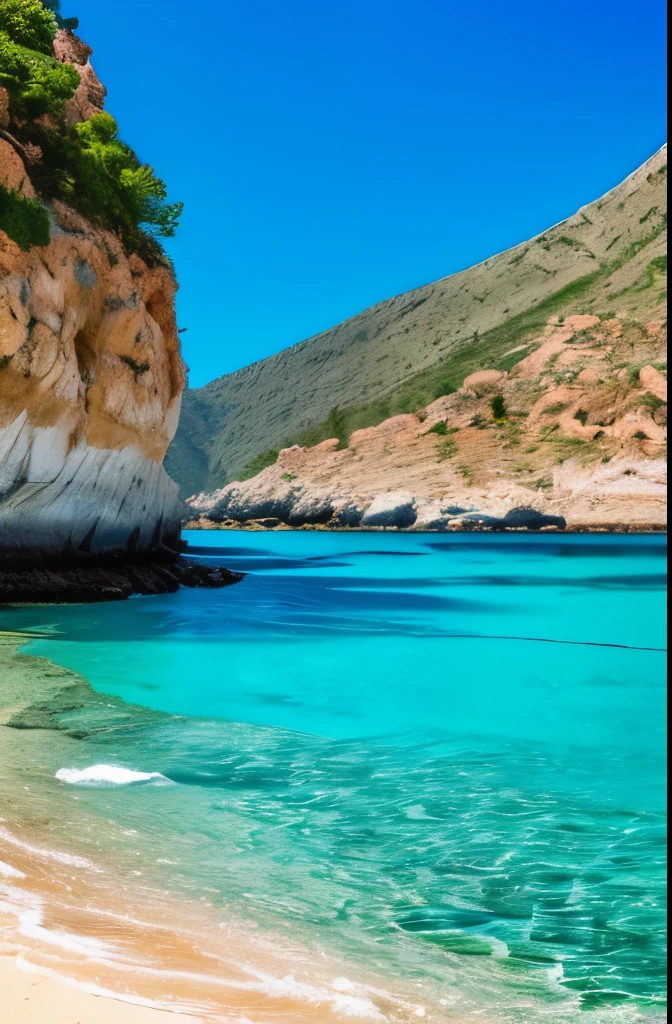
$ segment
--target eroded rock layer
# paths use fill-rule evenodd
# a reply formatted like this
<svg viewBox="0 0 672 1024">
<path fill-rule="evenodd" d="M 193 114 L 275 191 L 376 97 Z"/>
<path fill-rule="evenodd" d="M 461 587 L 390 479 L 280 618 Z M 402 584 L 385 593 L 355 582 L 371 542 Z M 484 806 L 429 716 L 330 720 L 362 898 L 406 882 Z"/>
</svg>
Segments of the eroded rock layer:
<svg viewBox="0 0 672 1024">
<path fill-rule="evenodd" d="M 336 437 L 311 447 L 292 446 L 281 451 L 275 463 L 250 479 L 187 500 L 198 525 L 240 524 L 436 530 L 459 529 L 578 529 L 637 530 L 664 529 L 666 521 L 666 447 L 667 427 L 666 332 L 662 297 L 653 296 L 653 307 L 661 316 L 643 322 L 627 316 L 574 315 L 550 318 L 541 335 L 522 347 L 523 357 L 508 371 L 486 369 L 470 374 L 457 391 L 412 414 L 396 415 L 373 427 L 354 431 L 345 447 Z"/>
<path fill-rule="evenodd" d="M 174 280 L 165 267 L 148 268 L 137 256 L 127 256 L 116 236 L 94 227 L 60 203 L 53 204 L 50 245 L 24 252 L 0 230 L 0 551 L 42 553 L 106 551 L 143 551 L 164 545 L 174 548 L 179 536 L 178 490 L 163 468 L 162 460 L 176 429 L 185 377 L 174 316 Z M 17 153 L 12 153 L 11 172 L 28 191 L 29 175 L 17 168 Z"/>
</svg>

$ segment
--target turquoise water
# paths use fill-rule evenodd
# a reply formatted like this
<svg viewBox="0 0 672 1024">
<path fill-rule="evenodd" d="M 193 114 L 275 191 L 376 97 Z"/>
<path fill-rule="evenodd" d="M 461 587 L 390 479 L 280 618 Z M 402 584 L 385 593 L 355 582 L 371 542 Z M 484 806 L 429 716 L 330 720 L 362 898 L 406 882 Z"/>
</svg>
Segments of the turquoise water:
<svg viewBox="0 0 672 1024">
<path fill-rule="evenodd" d="M 290 923 L 308 941 L 365 965 L 384 978 L 405 977 L 449 996 L 452 1008 L 494 1013 L 494 1020 L 536 1021 L 543 1010 L 561 1021 L 586 1012 L 603 1021 L 660 1013 L 664 996 L 665 690 L 664 620 L 665 542 L 659 537 L 347 534 L 202 532 L 186 535 L 196 555 L 250 573 L 241 584 L 219 591 L 196 590 L 108 605 L 0 611 L 0 628 L 52 628 L 53 639 L 35 641 L 26 649 L 83 673 L 96 691 L 155 712 L 94 729 L 80 708 L 65 723 L 79 736 L 69 768 L 104 763 L 165 774 L 175 787 L 77 788 L 78 799 L 89 814 L 139 830 L 148 844 L 171 851 L 161 882 L 187 892 L 216 891 L 222 903 L 269 927 Z M 53 781 L 54 793 L 74 789 Z"/>
</svg>

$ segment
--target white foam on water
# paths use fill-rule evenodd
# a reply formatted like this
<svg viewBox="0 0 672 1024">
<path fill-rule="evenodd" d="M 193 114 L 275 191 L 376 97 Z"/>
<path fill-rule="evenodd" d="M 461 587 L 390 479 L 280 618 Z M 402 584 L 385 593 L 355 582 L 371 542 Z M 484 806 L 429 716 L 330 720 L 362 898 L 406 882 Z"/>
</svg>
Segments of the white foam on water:
<svg viewBox="0 0 672 1024">
<path fill-rule="evenodd" d="M 246 972 L 256 977 L 261 984 L 253 985 L 242 983 L 241 988 L 256 988 L 274 998 L 291 998 L 319 1005 L 329 1003 L 334 1011 L 344 1016 L 370 1020 L 381 1021 L 385 1019 L 383 1015 L 368 997 L 353 995 L 346 995 L 296 980 L 291 974 L 281 978 L 277 978 L 244 965 L 240 965 Z M 335 979 L 343 981 L 349 979 Z"/>
<path fill-rule="evenodd" d="M 55 778 L 68 784 L 91 785 L 122 785 L 159 780 L 166 783 L 171 783 L 164 775 L 158 772 L 141 772 L 117 766 L 104 764 L 98 764 L 83 769 L 67 768 L 61 768 L 55 773 Z"/>
<path fill-rule="evenodd" d="M 354 989 L 354 983 L 349 979 L 345 977 L 338 977 L 332 982 L 332 986 L 335 990 L 343 992 L 346 991 L 350 991 Z"/>
<path fill-rule="evenodd" d="M 19 921 L 26 912 L 31 912 L 41 916 L 43 901 L 38 894 L 0 882 L 0 911 L 12 915 Z"/>
<path fill-rule="evenodd" d="M 10 878 L 26 878 L 26 874 L 3 861 L 0 861 L 0 875 Z"/>
<path fill-rule="evenodd" d="M 137 963 L 132 964 L 119 959 L 109 959 L 109 955 L 102 957 L 90 956 L 90 962 L 97 962 L 121 971 L 150 977 L 178 979 L 197 982 L 200 986 L 210 985 L 248 992 L 255 992 L 273 999 L 286 998 L 318 1005 L 330 1004 L 333 1010 L 343 1016 L 379 1022 L 386 1019 L 368 997 L 354 995 L 347 995 L 304 982 L 298 981 L 291 975 L 278 978 L 240 963 L 234 965 L 253 977 L 255 981 L 245 981 L 188 971 L 160 968 Z M 60 938 L 75 939 L 72 935 Z"/>
<path fill-rule="evenodd" d="M 75 953 L 89 957 L 99 957 L 103 954 L 110 956 L 109 947 L 97 939 L 61 932 L 53 931 L 44 927 L 41 923 L 43 919 L 41 911 L 31 910 L 21 914 L 19 921 L 19 932 L 25 937 L 35 939 L 47 944 L 56 946 L 69 952 Z"/>
<path fill-rule="evenodd" d="M 0 839 L 7 843 L 35 856 L 55 861 L 64 865 L 75 867 L 85 868 L 96 871 L 99 871 L 92 862 L 84 858 L 74 855 L 66 854 L 59 851 L 50 850 L 36 847 L 19 839 L 4 828 L 0 827 Z"/>
</svg>

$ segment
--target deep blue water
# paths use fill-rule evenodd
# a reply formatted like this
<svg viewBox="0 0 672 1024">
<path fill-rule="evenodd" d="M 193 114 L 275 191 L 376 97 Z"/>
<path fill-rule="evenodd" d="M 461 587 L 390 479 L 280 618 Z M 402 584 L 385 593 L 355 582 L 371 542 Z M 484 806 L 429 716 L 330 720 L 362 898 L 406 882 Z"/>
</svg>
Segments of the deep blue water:
<svg viewBox="0 0 672 1024">
<path fill-rule="evenodd" d="M 194 555 L 249 573 L 241 584 L 219 591 L 195 590 L 116 604 L 0 612 L 0 628 L 53 628 L 54 636 L 26 648 L 83 673 L 95 690 L 168 715 L 138 720 L 134 727 L 83 731 L 75 768 L 100 761 L 163 773 L 180 785 L 161 789 L 81 792 L 90 811 L 142 826 L 151 841 L 170 845 L 176 865 L 169 883 L 188 888 L 213 879 L 227 900 L 267 925 L 288 918 L 309 937 L 386 974 L 429 979 L 433 985 L 464 989 L 464 1006 L 495 1010 L 499 1020 L 536 1020 L 542 1008 L 553 1007 L 558 1020 L 586 1010 L 606 1021 L 619 1008 L 659 1013 L 664 995 L 665 691 L 665 540 L 657 537 L 200 532 L 188 535 Z"/>
</svg>

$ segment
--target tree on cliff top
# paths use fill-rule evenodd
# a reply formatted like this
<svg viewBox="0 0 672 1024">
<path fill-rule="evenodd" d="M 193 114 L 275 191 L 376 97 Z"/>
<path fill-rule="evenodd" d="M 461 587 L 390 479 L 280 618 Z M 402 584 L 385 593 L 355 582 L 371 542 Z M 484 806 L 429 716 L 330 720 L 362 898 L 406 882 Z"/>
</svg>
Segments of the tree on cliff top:
<svg viewBox="0 0 672 1024">
<path fill-rule="evenodd" d="M 16 43 L 28 49 L 51 55 L 53 42 L 57 26 L 54 13 L 39 0 L 3 0 L 0 4 L 0 32 L 4 32 Z"/>
<path fill-rule="evenodd" d="M 152 167 L 141 164 L 132 149 L 119 139 L 117 123 L 110 114 L 103 112 L 92 116 L 86 121 L 74 126 L 77 143 L 71 150 L 72 172 L 63 183 L 63 192 L 88 215 L 105 223 L 114 224 L 128 240 L 139 230 L 152 238 L 169 237 L 174 234 L 182 209 L 182 203 L 168 204 L 165 182 L 155 176 Z"/>
<path fill-rule="evenodd" d="M 57 26 L 73 28 L 77 19 L 61 19 L 59 0 L 0 0 L 0 85 L 8 91 L 11 134 L 3 130 L 4 137 L 16 147 L 23 159 L 28 152 L 34 155 L 30 169 L 31 178 L 42 199 L 62 198 L 90 220 L 118 234 L 127 250 L 138 252 L 147 262 L 167 262 L 158 239 L 173 236 L 182 210 L 182 203 L 168 204 L 166 186 L 149 165 L 142 164 L 131 148 L 119 139 L 116 121 L 107 113 L 95 114 L 86 121 L 69 126 L 65 116 L 65 102 L 74 95 L 81 78 L 73 65 L 57 60 L 52 53 Z"/>
</svg>

